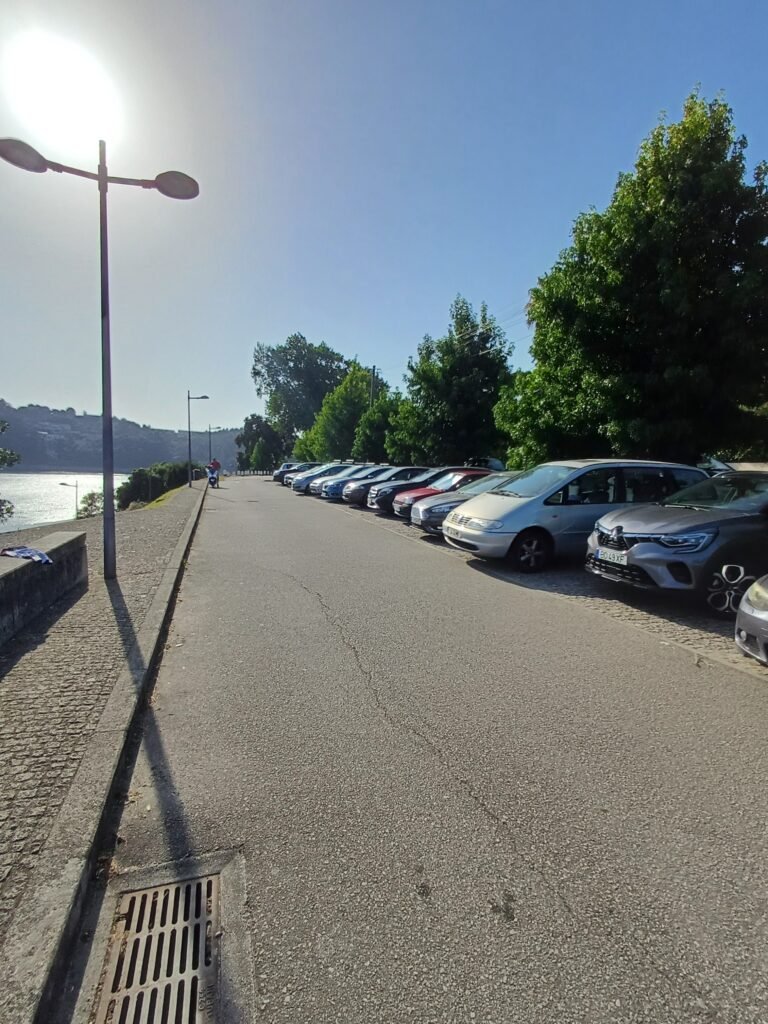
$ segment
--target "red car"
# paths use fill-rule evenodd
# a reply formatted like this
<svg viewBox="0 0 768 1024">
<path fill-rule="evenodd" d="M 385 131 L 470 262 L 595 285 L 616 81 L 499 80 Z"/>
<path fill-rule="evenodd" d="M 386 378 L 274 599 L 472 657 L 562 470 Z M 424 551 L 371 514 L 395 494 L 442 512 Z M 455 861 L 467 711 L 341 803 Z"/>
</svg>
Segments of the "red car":
<svg viewBox="0 0 768 1024">
<path fill-rule="evenodd" d="M 452 470 L 437 478 L 430 486 L 417 489 L 404 491 L 397 495 L 393 503 L 393 510 L 396 515 L 410 521 L 412 505 L 419 500 L 440 493 L 453 491 L 472 480 L 489 474 L 491 470 L 484 468 L 465 468 L 458 470 Z"/>
</svg>

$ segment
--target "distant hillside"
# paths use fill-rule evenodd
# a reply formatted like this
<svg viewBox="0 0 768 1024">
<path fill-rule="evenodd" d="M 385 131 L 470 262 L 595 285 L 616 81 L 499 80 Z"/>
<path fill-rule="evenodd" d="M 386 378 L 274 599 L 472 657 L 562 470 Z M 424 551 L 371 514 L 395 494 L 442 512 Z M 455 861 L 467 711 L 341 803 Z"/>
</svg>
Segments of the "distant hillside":
<svg viewBox="0 0 768 1024">
<path fill-rule="evenodd" d="M 97 415 L 78 415 L 73 408 L 54 410 L 44 406 L 28 405 L 17 409 L 0 398 L 0 419 L 8 422 L 9 428 L 2 437 L 2 444 L 18 453 L 23 461 L 15 468 L 19 471 L 38 471 L 51 470 L 84 472 L 89 471 L 98 472 L 101 468 L 101 417 Z M 162 461 L 187 461 L 187 432 L 158 429 L 123 419 L 113 418 L 115 471 L 124 473 Z M 211 432 L 212 455 L 218 457 L 225 469 L 234 469 L 236 465 L 235 437 L 243 428 L 239 427 Z M 192 461 L 208 462 L 208 432 L 192 431 Z"/>
</svg>

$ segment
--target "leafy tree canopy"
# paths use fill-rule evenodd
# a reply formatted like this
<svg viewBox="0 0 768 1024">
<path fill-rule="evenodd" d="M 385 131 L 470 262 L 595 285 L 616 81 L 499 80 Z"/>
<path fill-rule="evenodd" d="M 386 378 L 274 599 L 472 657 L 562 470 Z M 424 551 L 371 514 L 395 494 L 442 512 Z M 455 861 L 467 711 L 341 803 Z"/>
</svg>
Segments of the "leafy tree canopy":
<svg viewBox="0 0 768 1024">
<path fill-rule="evenodd" d="M 703 453 L 743 447 L 755 439 L 762 421 L 751 410 L 767 399 L 765 350 L 768 327 L 768 200 L 765 163 L 757 166 L 752 181 L 746 181 L 746 140 L 736 135 L 731 110 L 721 98 L 708 103 L 694 93 L 685 102 L 682 120 L 671 124 L 662 121 L 641 146 L 634 172 L 620 175 L 611 202 L 604 212 L 592 210 L 576 219 L 572 244 L 532 291 L 528 318 L 536 325 L 532 350 L 537 368 L 518 377 L 504 390 L 495 414 L 498 425 L 511 437 L 510 463 L 522 465 L 545 457 L 606 454 L 696 461 Z"/>
<path fill-rule="evenodd" d="M 352 453 L 354 459 L 385 463 L 391 457 L 386 448 L 387 436 L 391 429 L 393 421 L 403 400 L 399 392 L 390 393 L 385 387 L 379 394 L 371 406 L 363 413 L 356 429 Z"/>
<path fill-rule="evenodd" d="M 370 401 L 370 372 L 354 362 L 343 381 L 331 392 L 325 398 L 310 433 L 311 437 L 309 441 L 313 448 L 314 458 L 322 460 L 350 457 L 358 424 Z"/>
<path fill-rule="evenodd" d="M 427 335 L 419 346 L 417 357 L 409 360 L 406 382 L 407 396 L 394 414 L 386 446 L 392 460 L 434 463 L 461 463 L 473 457 L 494 455 L 504 443 L 494 420 L 493 409 L 498 400 L 501 387 L 511 379 L 508 364 L 512 349 L 484 303 L 478 317 L 467 300 L 459 295 L 451 306 L 449 330 L 445 336 L 435 341 Z"/>
<path fill-rule="evenodd" d="M 246 470 L 250 468 L 266 469 L 278 464 L 282 459 L 289 446 L 284 437 L 274 426 L 263 417 L 257 414 L 252 414 L 246 418 L 242 431 L 235 437 L 235 442 L 239 450 L 237 454 L 238 466 L 239 470 Z M 254 449 L 259 445 L 260 459 L 265 465 L 254 466 L 252 462 Z"/>
<path fill-rule="evenodd" d="M 267 417 L 278 432 L 292 440 L 297 434 L 310 428 L 325 396 L 341 383 L 349 367 L 347 360 L 324 343 L 312 344 L 302 335 L 297 333 L 288 337 L 283 345 L 271 346 L 260 343 L 255 346 L 252 373 L 258 397 L 265 397 Z"/>
</svg>

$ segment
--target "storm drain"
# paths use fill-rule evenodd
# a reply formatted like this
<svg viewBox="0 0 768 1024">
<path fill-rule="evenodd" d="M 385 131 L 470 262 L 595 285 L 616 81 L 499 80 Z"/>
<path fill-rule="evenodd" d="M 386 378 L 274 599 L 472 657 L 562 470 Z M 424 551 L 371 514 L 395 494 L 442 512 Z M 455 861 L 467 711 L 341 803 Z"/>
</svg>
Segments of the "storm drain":
<svg viewBox="0 0 768 1024">
<path fill-rule="evenodd" d="M 219 875 L 211 875 L 163 886 L 127 893 L 122 896 L 117 909 L 112 939 L 103 974 L 101 997 L 94 1024 L 215 1024 L 219 920 Z"/>
</svg>

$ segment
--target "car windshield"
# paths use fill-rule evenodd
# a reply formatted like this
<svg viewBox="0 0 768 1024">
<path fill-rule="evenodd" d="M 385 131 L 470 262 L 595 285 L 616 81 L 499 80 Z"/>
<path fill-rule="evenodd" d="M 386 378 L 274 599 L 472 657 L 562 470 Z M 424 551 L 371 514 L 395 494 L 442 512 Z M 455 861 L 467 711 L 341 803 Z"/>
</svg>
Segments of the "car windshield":
<svg viewBox="0 0 768 1024">
<path fill-rule="evenodd" d="M 466 474 L 462 472 L 453 471 L 445 474 L 439 477 L 430 484 L 431 487 L 440 491 L 445 491 L 449 490 L 457 484 Z"/>
<path fill-rule="evenodd" d="M 432 469 L 428 469 L 417 476 L 411 478 L 407 483 L 414 485 L 421 483 L 426 484 L 431 484 L 431 482 L 435 477 L 436 470 Z"/>
<path fill-rule="evenodd" d="M 343 475 L 349 479 L 353 479 L 366 476 L 371 473 L 374 467 L 369 466 L 361 466 L 351 467 L 349 472 L 345 472 Z"/>
<path fill-rule="evenodd" d="M 456 494 L 461 495 L 480 494 L 498 487 L 509 482 L 520 474 L 498 473 L 494 473 L 486 476 L 482 476 L 463 485 L 457 489 Z"/>
<path fill-rule="evenodd" d="M 768 505 L 768 473 L 723 473 L 685 488 L 668 497 L 661 504 L 667 507 L 715 508 L 748 511 L 756 511 Z"/>
<path fill-rule="evenodd" d="M 543 464 L 522 473 L 514 479 L 502 484 L 494 489 L 494 493 L 506 494 L 518 497 L 535 497 L 555 486 L 571 474 L 577 467 L 563 465 Z"/>
</svg>

